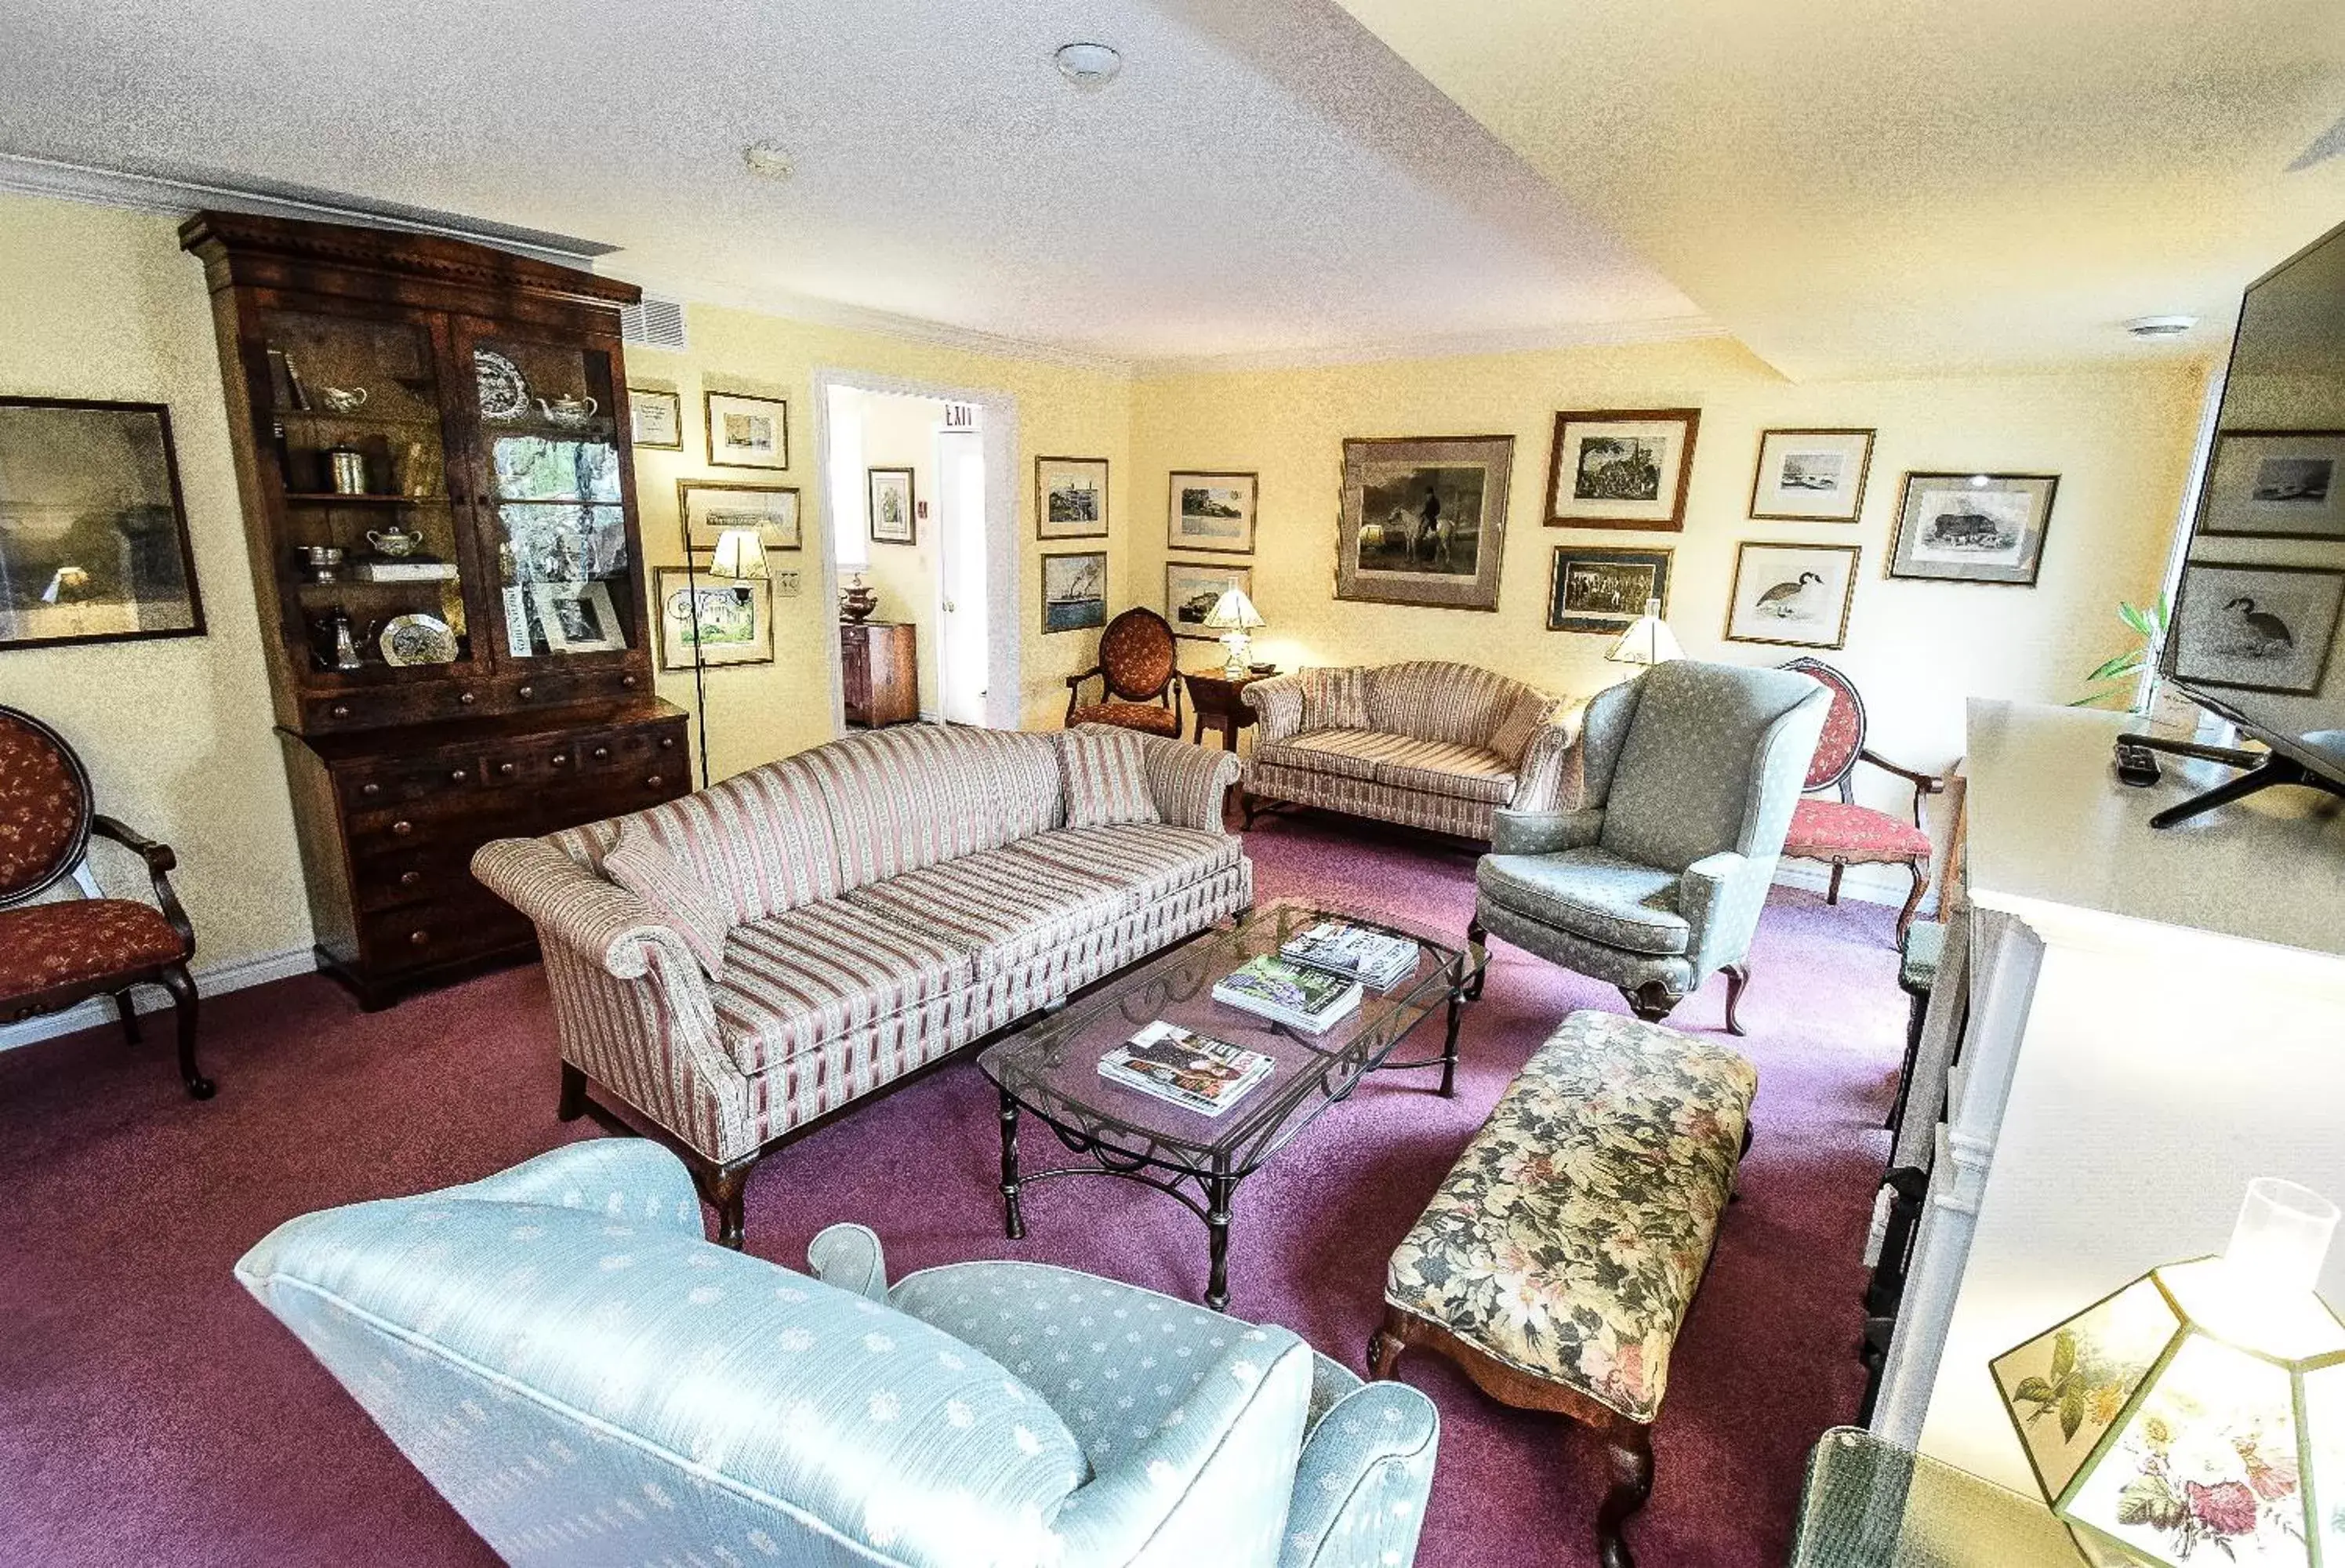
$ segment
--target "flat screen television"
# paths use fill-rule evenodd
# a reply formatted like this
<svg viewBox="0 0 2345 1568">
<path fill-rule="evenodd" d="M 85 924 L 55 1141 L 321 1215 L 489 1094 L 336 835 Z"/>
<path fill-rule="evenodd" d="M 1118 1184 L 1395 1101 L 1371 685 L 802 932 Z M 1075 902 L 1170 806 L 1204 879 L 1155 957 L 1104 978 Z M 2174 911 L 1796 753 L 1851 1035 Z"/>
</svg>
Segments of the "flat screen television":
<svg viewBox="0 0 2345 1568">
<path fill-rule="evenodd" d="M 2345 225 L 2257 280 L 2246 292 L 2160 666 L 2164 677 L 2197 703 L 2231 720 L 2271 750 L 2220 757 L 2250 769 L 2244 776 L 2159 815 L 2161 827 L 2276 784 L 2301 784 L 2345 794 Z"/>
</svg>

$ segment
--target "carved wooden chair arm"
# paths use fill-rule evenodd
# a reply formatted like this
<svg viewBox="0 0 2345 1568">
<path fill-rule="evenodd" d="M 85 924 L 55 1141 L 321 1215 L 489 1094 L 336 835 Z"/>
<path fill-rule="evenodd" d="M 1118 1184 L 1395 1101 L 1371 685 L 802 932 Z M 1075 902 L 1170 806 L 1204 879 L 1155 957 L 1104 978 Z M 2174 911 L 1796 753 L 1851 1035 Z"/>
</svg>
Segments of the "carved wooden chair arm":
<svg viewBox="0 0 2345 1568">
<path fill-rule="evenodd" d="M 1868 748 L 1860 748 L 1859 760 L 1892 774 L 1910 784 L 1914 788 L 1914 820 L 1917 828 L 1924 825 L 1922 803 L 1924 796 L 1943 794 L 1946 787 L 1945 776 L 1926 774 L 1903 766 L 1888 760 Z"/>
<path fill-rule="evenodd" d="M 148 871 L 156 902 L 164 916 L 183 941 L 192 946 L 194 940 L 192 926 L 168 881 L 168 874 L 177 867 L 176 853 L 168 846 L 144 837 L 115 818 L 102 814 L 92 817 L 92 835 L 116 842 L 140 856 Z"/>
<path fill-rule="evenodd" d="M 1094 677 L 1101 678 L 1104 687 L 1104 667 L 1101 666 L 1065 677 L 1069 696 L 1063 724 L 1071 725 L 1080 702 L 1080 687 L 1082 683 Z"/>
</svg>

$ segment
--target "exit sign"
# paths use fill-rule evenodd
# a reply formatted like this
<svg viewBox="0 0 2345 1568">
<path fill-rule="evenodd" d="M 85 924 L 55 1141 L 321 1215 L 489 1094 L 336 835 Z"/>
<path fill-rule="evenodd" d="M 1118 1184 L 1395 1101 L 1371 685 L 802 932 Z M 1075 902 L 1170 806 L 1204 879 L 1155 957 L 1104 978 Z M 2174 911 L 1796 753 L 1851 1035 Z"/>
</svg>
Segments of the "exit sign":
<svg viewBox="0 0 2345 1568">
<path fill-rule="evenodd" d="M 948 430 L 975 430 L 978 427 L 978 410 L 974 405 L 959 402 L 949 402 L 945 403 L 944 429 Z"/>
</svg>

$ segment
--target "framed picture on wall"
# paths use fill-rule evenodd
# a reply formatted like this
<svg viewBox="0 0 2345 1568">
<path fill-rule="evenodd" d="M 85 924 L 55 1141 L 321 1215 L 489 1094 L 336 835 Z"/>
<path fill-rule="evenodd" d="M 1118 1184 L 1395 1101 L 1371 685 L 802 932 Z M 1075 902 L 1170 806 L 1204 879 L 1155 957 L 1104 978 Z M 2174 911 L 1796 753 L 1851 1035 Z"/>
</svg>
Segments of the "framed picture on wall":
<svg viewBox="0 0 2345 1568">
<path fill-rule="evenodd" d="M 1906 475 L 1888 569 L 1891 577 L 2028 586 L 2036 582 L 2058 476 L 1973 472 L 1911 472 Z"/>
<path fill-rule="evenodd" d="M 1105 551 L 1042 555 L 1042 632 L 1051 633 L 1101 627 L 1106 621 L 1104 585 L 1108 557 Z"/>
<path fill-rule="evenodd" d="M 784 400 L 710 390 L 704 393 L 709 461 L 714 466 L 780 470 L 788 468 L 787 407 Z"/>
<path fill-rule="evenodd" d="M 1699 409 L 1562 412 L 1556 414 L 1547 526 L 1672 531 L 1682 531 L 1688 483 L 1700 416 Z"/>
<path fill-rule="evenodd" d="M 2345 541 L 2345 430 L 2281 431 L 2239 430 L 2223 432 L 2218 437 L 2205 494 L 2201 535 Z"/>
<path fill-rule="evenodd" d="M 720 534 L 727 529 L 755 527 L 766 550 L 797 551 L 804 546 L 797 488 L 726 481 L 681 480 L 677 481 L 679 516 L 685 550 L 689 551 L 714 551 Z"/>
<path fill-rule="evenodd" d="M 1109 531 L 1108 489 L 1109 461 L 1105 459 L 1041 456 L 1036 459 L 1036 512 L 1038 539 L 1044 541 L 1106 537 Z"/>
<path fill-rule="evenodd" d="M 1477 436 L 1345 440 L 1338 531 L 1336 592 L 1337 599 L 1483 611 L 1497 610 L 1511 472 L 1513 437 Z"/>
<path fill-rule="evenodd" d="M 205 628 L 167 407 L 163 404 L 0 397 L 0 649 L 202 635 Z"/>
<path fill-rule="evenodd" d="M 1163 614 L 1178 637 L 1217 642 L 1223 633 L 1204 627 L 1205 619 L 1225 592 L 1234 586 L 1253 595 L 1253 567 L 1249 564 L 1167 561 L 1165 571 L 1165 595 Z"/>
<path fill-rule="evenodd" d="M 648 450 L 682 450 L 681 394 L 674 390 L 630 387 L 627 393 L 631 418 L 631 441 L 634 448 Z"/>
<path fill-rule="evenodd" d="M 1554 547 L 1548 617 L 1548 630 L 1619 636 L 1642 613 L 1649 601 L 1659 600 L 1663 616 L 1668 612 L 1672 550 L 1649 551 L 1567 545 Z"/>
<path fill-rule="evenodd" d="M 1168 548 L 1203 552 L 1251 553 L 1254 545 L 1258 475 L 1250 472 L 1174 471 L 1169 477 Z"/>
<path fill-rule="evenodd" d="M 2345 599 L 2345 572 L 2310 567 L 2213 563 L 2193 560 L 2181 578 L 2180 597 L 2173 614 L 2177 677 L 2201 684 L 2261 693 L 2310 695 L 2321 691 Z"/>
<path fill-rule="evenodd" d="M 1856 522 L 1863 502 L 1875 430 L 1770 430 L 1762 431 L 1749 512 L 1753 520 Z"/>
<path fill-rule="evenodd" d="M 917 521 L 914 489 L 914 470 L 909 468 L 874 468 L 867 470 L 868 537 L 872 541 L 909 545 L 917 544 Z"/>
<path fill-rule="evenodd" d="M 1831 650 L 1844 646 L 1861 550 L 1853 545 L 1811 545 L 1744 541 L 1739 547 L 1725 635 L 1729 641 Z"/>
<path fill-rule="evenodd" d="M 658 607 L 658 646 L 661 670 L 673 672 L 695 669 L 696 648 L 701 668 L 774 663 L 769 584 L 766 581 L 719 582 L 688 572 L 685 568 L 665 566 L 655 569 L 655 601 Z"/>
</svg>

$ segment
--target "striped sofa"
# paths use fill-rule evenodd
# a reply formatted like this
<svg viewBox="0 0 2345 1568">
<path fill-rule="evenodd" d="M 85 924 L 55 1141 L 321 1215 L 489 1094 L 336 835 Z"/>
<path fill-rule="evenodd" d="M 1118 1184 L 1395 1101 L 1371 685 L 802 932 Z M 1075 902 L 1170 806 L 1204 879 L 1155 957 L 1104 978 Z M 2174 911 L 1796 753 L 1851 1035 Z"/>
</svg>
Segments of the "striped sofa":
<svg viewBox="0 0 2345 1568">
<path fill-rule="evenodd" d="M 1374 668 L 1320 668 L 1248 684 L 1242 696 L 1259 716 L 1246 789 L 1248 821 L 1266 803 L 1287 802 L 1475 839 L 1487 839 L 1497 809 L 1552 810 L 1558 806 L 1577 731 L 1575 706 L 1479 667 L 1421 660 Z"/>
<path fill-rule="evenodd" d="M 562 1115 L 614 1120 L 609 1102 L 671 1136 L 719 1219 L 720 1239 L 739 1245 L 746 1178 L 763 1154 L 862 1098 L 1252 903 L 1252 867 L 1223 824 L 1224 797 L 1240 772 L 1235 758 L 1168 739 L 1087 727 L 1056 735 L 916 724 L 852 736 L 752 770 L 680 800 L 542 838 L 492 841 L 473 856 L 473 874 L 535 922 L 546 966 L 563 1059 Z M 639 824 L 729 921 L 714 974 L 678 923 L 604 875 L 604 856 Z M 1133 807 L 1151 820 L 1067 828 L 1061 746 L 1098 733 L 1124 736 L 1141 751 Z"/>
</svg>

